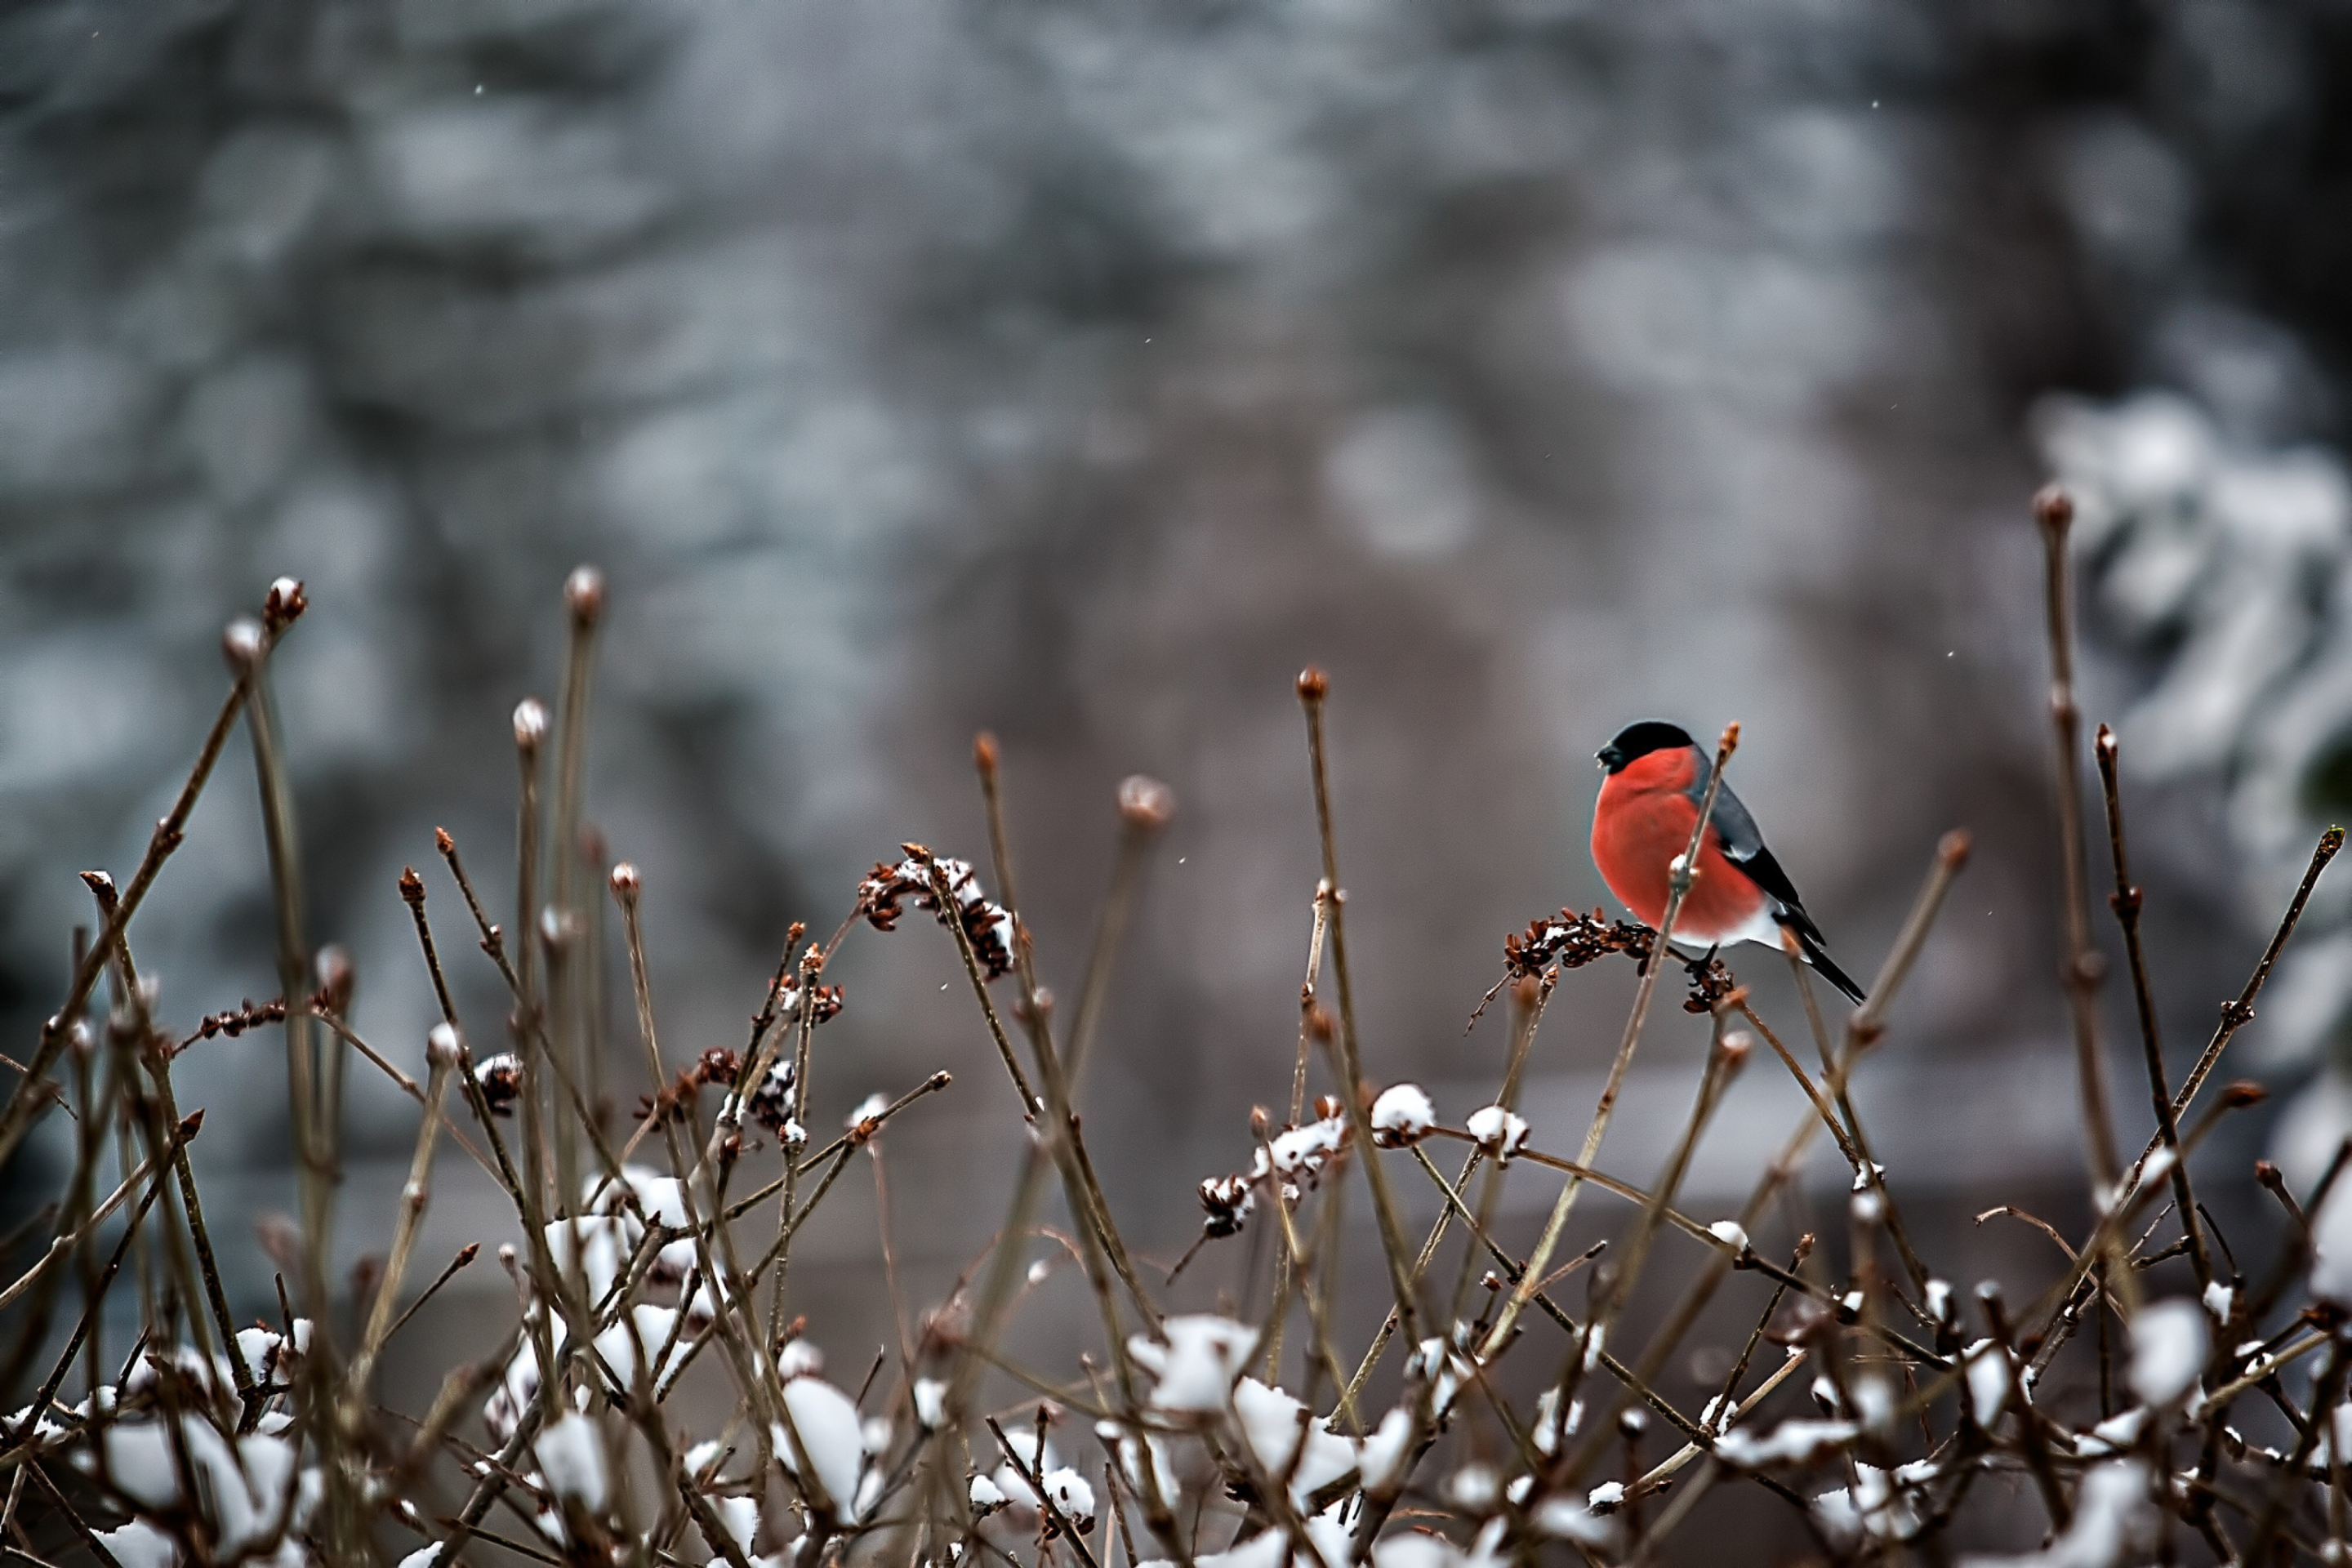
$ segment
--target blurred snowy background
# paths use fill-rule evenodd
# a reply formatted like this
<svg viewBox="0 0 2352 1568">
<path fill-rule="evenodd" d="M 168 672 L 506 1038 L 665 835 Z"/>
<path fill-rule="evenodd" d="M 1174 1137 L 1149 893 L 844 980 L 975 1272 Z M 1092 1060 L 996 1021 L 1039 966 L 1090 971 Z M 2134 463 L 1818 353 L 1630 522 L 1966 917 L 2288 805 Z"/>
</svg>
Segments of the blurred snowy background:
<svg viewBox="0 0 2352 1568">
<path fill-rule="evenodd" d="M 414 1061 L 430 1007 L 394 882 L 413 861 L 451 914 L 429 837 L 444 822 L 497 889 L 511 850 L 509 707 L 559 678 L 563 574 L 590 559 L 609 577 L 588 815 L 645 873 L 656 984 L 676 1052 L 735 1040 L 789 921 L 838 920 L 864 868 L 906 837 L 978 854 L 971 732 L 1003 737 L 1017 850 L 1049 980 L 1072 987 L 1115 838 L 1114 782 L 1146 770 L 1179 798 L 1088 1089 L 1090 1124 L 1133 1151 L 1112 1178 L 1130 1231 L 1171 1255 L 1194 1230 L 1190 1182 L 1241 1162 L 1248 1105 L 1283 1097 L 1316 863 L 1293 673 L 1329 668 L 1339 821 L 1371 1071 L 1423 1078 L 1451 1117 L 1483 1100 L 1500 1035 L 1460 1032 L 1511 928 L 1603 893 L 1584 852 L 1596 748 L 1632 717 L 1746 724 L 1738 783 L 1852 969 L 1874 970 L 1941 829 L 1967 824 L 1980 852 L 1872 1087 L 1898 1177 L 1961 1215 L 1994 1177 L 2074 1195 L 2080 1175 L 2054 957 L 2037 550 L 2023 501 L 2050 470 L 2083 490 L 2093 716 L 2120 722 L 2169 1043 L 2190 1053 L 2248 966 L 2320 824 L 2352 806 L 2352 573 L 2341 389 L 2352 350 L 2352 16 L 2325 5 L 1475 0 L 1172 5 L 606 0 L 18 4 L 0 26 L 0 1008 L 21 1042 L 58 994 L 85 865 L 128 870 L 223 688 L 217 631 L 281 571 L 304 577 L 315 606 L 279 659 L 316 934 L 357 956 L 362 1032 Z M 1011 1119 L 936 931 L 853 938 L 816 1081 L 822 1116 L 945 1064 L 968 1108 L 893 1131 L 904 1189 L 1003 1170 Z M 249 770 L 235 751 L 136 933 L 177 1020 L 270 994 L 268 908 Z M 2322 1071 L 2352 988 L 2352 880 L 2339 881 L 2249 1045 L 2324 1159 L 2352 1104 Z M 192 1053 L 183 1100 L 215 1105 L 201 1159 L 260 1209 L 286 1203 L 274 1037 Z M 1566 1104 L 1613 1040 L 1629 977 L 1591 973 L 1564 991 L 1539 1051 L 1535 1102 Z M 353 1248 L 382 1245 L 410 1116 L 362 1074 L 352 1089 Z M 918 1279 L 940 1283 L 994 1219 L 915 1200 L 894 1216 Z M 1677 1014 L 1660 1029 L 1654 1090 L 1676 1107 L 1698 1028 Z M 478 1042 L 504 1012 L 478 963 L 464 995 Z M 837 1226 L 845 1279 L 871 1261 L 856 1214 Z M 1632 1111 L 1611 1149 L 1630 1168 L 1653 1161 Z M 436 1207 L 436 1236 L 468 1234 L 463 1194 Z M 1767 1004 L 1787 1007 L 1786 977 L 1750 961 Z"/>
</svg>

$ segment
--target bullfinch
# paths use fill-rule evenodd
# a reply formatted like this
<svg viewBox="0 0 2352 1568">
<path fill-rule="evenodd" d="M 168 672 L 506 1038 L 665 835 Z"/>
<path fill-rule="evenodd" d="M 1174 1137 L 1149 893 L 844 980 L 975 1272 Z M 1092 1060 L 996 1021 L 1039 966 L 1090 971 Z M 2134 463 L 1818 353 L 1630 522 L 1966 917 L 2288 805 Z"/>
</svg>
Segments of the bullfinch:
<svg viewBox="0 0 2352 1568">
<path fill-rule="evenodd" d="M 1647 721 L 1628 725 L 1596 756 L 1605 773 L 1596 809 L 1591 841 L 1593 859 L 1612 893 L 1643 922 L 1656 930 L 1668 902 L 1671 863 L 1687 850 L 1714 763 L 1684 730 L 1670 723 Z M 1743 941 L 1780 948 L 1784 930 L 1793 934 L 1804 958 L 1856 1005 L 1865 994 L 1830 957 L 1821 932 L 1803 908 L 1797 889 L 1767 847 L 1751 815 L 1727 784 L 1719 786 L 1699 851 L 1696 876 L 1677 915 L 1671 941 L 1699 953 Z"/>
</svg>

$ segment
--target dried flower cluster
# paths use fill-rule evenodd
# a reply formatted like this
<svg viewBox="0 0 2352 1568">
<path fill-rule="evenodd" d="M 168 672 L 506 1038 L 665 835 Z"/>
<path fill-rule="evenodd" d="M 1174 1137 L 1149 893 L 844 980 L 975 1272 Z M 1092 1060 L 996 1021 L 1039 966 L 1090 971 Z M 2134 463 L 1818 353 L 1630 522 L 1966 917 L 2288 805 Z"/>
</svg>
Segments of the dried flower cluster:
<svg viewBox="0 0 2352 1568">
<path fill-rule="evenodd" d="M 1575 970 L 1613 953 L 1621 953 L 1633 960 L 1639 969 L 1647 970 L 1654 951 L 1656 934 L 1648 927 L 1631 922 L 1608 921 L 1600 910 L 1587 916 L 1564 907 L 1556 916 L 1530 921 L 1525 931 L 1504 938 L 1505 981 L 1539 977 L 1549 969 Z M 1696 1015 L 1709 1013 L 1732 992 L 1738 983 L 1723 962 L 1711 952 L 1701 959 L 1685 961 L 1689 988 L 1684 1010 Z"/>
<path fill-rule="evenodd" d="M 878 931 L 892 931 L 902 911 L 901 901 L 911 898 L 918 907 L 946 917 L 939 889 L 943 886 L 966 939 L 990 981 L 1003 978 L 1013 967 L 1014 921 L 1009 910 L 987 899 L 970 863 L 956 858 L 930 857 L 920 846 L 908 845 L 907 857 L 895 866 L 878 861 L 858 890 L 858 911 Z"/>
<path fill-rule="evenodd" d="M 1850 1094 L 1967 853 L 1949 837 L 1864 1008 L 1817 1036 L 1818 1073 L 1789 1052 L 1719 962 L 1693 966 L 1693 1004 L 1714 1029 L 1681 1133 L 1632 1180 L 1596 1163 L 1659 982 L 1660 933 L 1565 912 L 1509 942 L 1509 1059 L 1489 1103 L 1444 1109 L 1419 1085 L 1364 1081 L 1325 769 L 1326 677 L 1301 678 L 1323 861 L 1286 1121 L 1257 1112 L 1237 1171 L 1201 1183 L 1202 1243 L 1249 1234 L 1258 1259 L 1184 1308 L 1122 1230 L 1076 1110 L 1092 1012 L 1060 1026 L 1015 944 L 1021 924 L 965 865 L 913 845 L 866 879 L 830 942 L 794 929 L 743 1045 L 666 1056 L 637 923 L 642 875 L 625 862 L 605 875 L 636 1010 L 642 1114 L 615 1125 L 592 1093 L 580 995 L 592 963 L 576 789 L 541 790 L 541 758 L 576 783 L 583 707 L 568 699 L 517 725 L 523 798 L 512 924 L 492 922 L 451 837 L 437 844 L 471 936 L 508 991 L 503 1049 L 470 1049 L 419 875 L 400 884 L 441 1010 L 416 1082 L 350 1026 L 351 961 L 307 952 L 297 899 L 278 900 L 284 1005 L 244 1005 L 175 1036 L 134 958 L 130 929 L 238 718 L 249 721 L 280 890 L 298 876 L 282 759 L 265 700 L 270 652 L 303 601 L 287 584 L 232 651 L 232 691 L 177 804 L 122 890 L 94 878 L 99 931 L 0 1115 L 0 1158 L 59 1105 L 72 1167 L 0 1289 L 22 1400 L 0 1428 L 0 1538 L 31 1563 L 442 1566 L 492 1547 L 540 1562 L 779 1568 L 1456 1568 L 1741 1560 L 1742 1543 L 1707 1535 L 1714 1499 L 1767 1499 L 1821 1560 L 2119 1568 L 2144 1561 L 2344 1561 L 2352 1422 L 2352 1264 L 2310 1244 L 2352 1143 L 2310 1192 L 2256 1171 L 2290 1225 L 2283 1256 L 2247 1275 L 2197 1195 L 2191 1155 L 2257 1089 L 2209 1087 L 2341 836 L 2323 839 L 2261 965 L 2178 1086 L 2142 1014 L 2156 1139 L 2104 1171 L 2105 1079 L 2084 1074 L 2095 1215 L 2028 1300 L 1956 1284 L 1920 1258 L 1903 1217 L 1902 1151 L 1874 1144 Z M 835 1382 L 792 1294 L 793 1241 L 848 1165 L 948 1074 L 863 1101 L 813 1151 L 808 1099 L 842 995 L 822 975 L 859 921 L 889 931 L 908 900 L 934 912 L 969 974 L 977 1023 L 1029 1131 L 996 1241 L 898 1354 Z M 283 1026 L 301 1214 L 261 1226 L 285 1279 L 269 1322 L 238 1326 L 186 1152 L 204 1118 L 177 1105 L 171 1072 L 181 1048 L 268 1023 Z M 516 1303 L 500 1342 L 409 1419 L 378 1404 L 385 1349 L 479 1247 L 414 1289 L 415 1240 L 441 1154 L 475 1160 L 512 1202 L 521 1244 L 496 1249 Z M 329 1278 L 341 1070 L 366 1062 L 421 1111 L 385 1257 L 346 1287 Z M 1610 1081 L 1587 1126 L 1543 1125 L 1520 1102 L 1525 1069 L 1565 973 L 1612 952 L 1643 963 Z M 1693 1215 L 1684 1192 L 1693 1156 L 1742 1072 L 1786 1069 L 1806 1107 L 1733 1215 Z M 1066 1257 L 1084 1273 L 1098 1328 L 1053 1365 L 1014 1362 L 1005 1331 L 1026 1293 Z M 1347 1200 L 1368 1205 L 1386 1283 L 1379 1331 L 1343 1351 L 1338 1318 Z M 1119 797 L 1120 860 L 1096 963 L 1115 953 L 1136 871 L 1175 805 L 1164 785 L 1130 780 Z M 1791 1235 L 1778 1200 L 1822 1136 L 1851 1172 L 1841 1236 Z M 1676 1398 L 1663 1376 L 1719 1301 L 1750 1325 L 1706 1398 Z M 2099 737 L 2120 928 L 2142 1006 L 2147 994 L 2109 736 Z M 1494 1228 L 1507 1182 L 1547 1186 L 1550 1217 L 1524 1254 Z M 604 604 L 602 580 L 575 577 L 569 602 L 576 679 Z M 1570 1256 L 1566 1228 L 1588 1189 L 1615 1206 L 1603 1240 Z M 697 1363 L 732 1396 L 717 1413 L 675 1395 Z M 993 843 L 1004 853 L 994 746 L 978 748 Z M 1399 1182 L 1439 1205 L 1425 1234 L 1409 1231 Z M 142 1330 L 127 1346 L 107 1304 L 136 1290 Z M 1664 1310 L 1638 1289 L 1673 1269 L 1681 1283 Z M 1956 1554 L 1962 1523 L 2005 1550 Z"/>
</svg>

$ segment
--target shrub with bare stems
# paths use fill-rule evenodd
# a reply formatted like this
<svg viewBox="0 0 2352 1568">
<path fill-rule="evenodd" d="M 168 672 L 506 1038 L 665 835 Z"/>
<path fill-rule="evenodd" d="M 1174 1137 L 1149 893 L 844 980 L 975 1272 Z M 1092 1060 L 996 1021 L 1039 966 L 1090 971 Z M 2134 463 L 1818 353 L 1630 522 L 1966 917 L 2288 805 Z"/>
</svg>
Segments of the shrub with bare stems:
<svg viewBox="0 0 2352 1568">
<path fill-rule="evenodd" d="M 1813 1059 L 1801 1060 L 1719 958 L 1685 965 L 1688 1006 L 1714 1030 L 1680 1132 L 1641 1183 L 1597 1164 L 1699 862 L 1693 838 L 1656 931 L 1563 910 L 1504 941 L 1508 1063 L 1491 1100 L 1451 1125 L 1418 1085 L 1366 1082 L 1325 744 L 1329 682 L 1311 668 L 1297 680 L 1321 860 L 1285 1116 L 1256 1112 L 1234 1171 L 1201 1182 L 1202 1247 L 1255 1229 L 1272 1259 L 1231 1312 L 1171 1311 L 1177 1274 L 1150 1273 L 1121 1229 L 1076 1106 L 1119 946 L 1171 795 L 1139 776 L 1118 790 L 1119 849 L 1093 951 L 1066 1022 L 1042 990 L 1015 885 L 995 742 L 976 745 L 989 870 L 913 842 L 877 864 L 829 937 L 793 927 L 743 1043 L 679 1062 L 663 1047 L 640 928 L 641 874 L 583 834 L 583 746 L 603 580 L 585 567 L 566 584 L 571 647 L 561 700 L 514 710 L 519 806 L 512 924 L 493 920 L 452 836 L 436 843 L 467 927 L 511 1002 L 500 1050 L 475 1054 L 419 872 L 398 883 L 439 1008 L 421 1085 L 352 1027 L 350 960 L 308 944 L 293 807 L 269 691 L 270 657 L 307 608 L 290 580 L 226 632 L 230 687 L 184 785 L 127 883 L 90 873 L 97 927 L 0 1111 L 0 1160 L 54 1112 L 72 1117 L 63 1186 L 13 1243 L 6 1366 L 24 1400 L 0 1427 L 0 1542 L 26 1563 L 448 1565 L 495 1550 L 536 1562 L 1038 1568 L 1494 1568 L 1539 1558 L 1622 1564 L 1744 1556 L 1685 1526 L 1709 1495 L 1749 1488 L 1793 1512 L 1824 1561 L 1946 1561 L 1971 1509 L 2016 1524 L 2014 1563 L 2107 1568 L 2145 1561 L 2346 1561 L 2352 1264 L 2318 1254 L 2313 1226 L 2352 1148 L 2299 1195 L 2267 1164 L 2252 1173 L 2288 1221 L 2283 1256 L 2250 1281 L 2200 1205 L 2192 1154 L 2257 1088 L 2210 1086 L 2342 837 L 2326 835 L 2263 957 L 2182 1082 L 2167 1079 L 2108 730 L 2091 744 L 2156 1135 L 2127 1163 L 2116 1143 L 2101 1047 L 2062 493 L 2036 499 L 2046 553 L 2063 932 L 2092 1217 L 2031 1300 L 1956 1286 L 1916 1251 L 1895 1180 L 1851 1093 L 1969 856 L 1964 833 L 1944 837 L 1866 1003 L 1832 1028 L 1790 952 Z M 808 1131 L 815 1034 L 845 1003 L 824 975 L 858 927 L 891 931 L 912 908 L 952 947 L 1027 1132 L 995 1239 L 885 1376 L 836 1384 L 789 1307 L 795 1239 L 856 1155 L 950 1075 L 868 1100 L 826 1142 Z M 240 721 L 252 745 L 274 889 L 279 994 L 172 1029 L 133 954 L 132 925 Z M 188 1151 L 205 1119 L 174 1092 L 174 1060 L 206 1039 L 281 1028 L 300 1213 L 264 1238 L 284 1272 L 272 1321 L 236 1322 Z M 520 1224 L 515 1321 L 486 1360 L 453 1371 L 421 1418 L 394 1415 L 375 1390 L 387 1345 L 479 1251 L 467 1246 L 417 1290 L 416 1242 L 444 1142 L 494 1180 Z M 329 1279 L 344 1080 L 360 1065 L 387 1076 L 421 1112 L 384 1261 L 349 1292 Z M 1570 1154 L 1520 1113 L 1525 1067 L 1570 973 L 1621 955 L 1640 971 L 1604 1089 Z M 1786 1070 L 1805 1108 L 1734 1215 L 1704 1221 L 1679 1206 L 1695 1154 L 1738 1074 Z M 1099 1323 L 1061 1364 L 1022 1364 L 1004 1347 L 1029 1275 L 1024 1247 L 1058 1211 Z M 642 1058 L 639 1115 L 614 1122 L 587 1020 L 600 974 L 593 900 L 616 910 Z M 1339 1343 L 1343 1193 L 1360 1183 L 1381 1252 L 1386 1317 L 1366 1345 Z M 1852 1175 L 1843 1235 L 1762 1240 L 1814 1139 L 1826 1136 Z M 1738 1292 L 1753 1324 L 1711 1398 L 1687 1409 L 1661 1383 L 1714 1302 Z M 1531 1173 L 1558 1191 L 1524 1257 L 1496 1239 L 1502 1182 Z M 732 1408 L 698 1425 L 677 1388 L 698 1360 L 723 1377 Z M 1569 1223 L 1588 1189 L 1614 1209 L 1604 1241 L 1564 1257 Z M 109 1299 L 136 1289 L 142 1328 L 128 1350 L 105 1346 Z M 2096 1355 L 2098 1404 L 2051 1377 L 2058 1358 Z M 1398 1187 L 1423 1184 L 1443 1205 L 1417 1237 Z M 1681 1287 L 1656 1310 L 1637 1287 L 1671 1268 Z M 1737 724 L 1717 744 L 1711 793 L 1738 749 Z M 1669 1449 L 1618 1468 L 1653 1428 Z"/>
</svg>

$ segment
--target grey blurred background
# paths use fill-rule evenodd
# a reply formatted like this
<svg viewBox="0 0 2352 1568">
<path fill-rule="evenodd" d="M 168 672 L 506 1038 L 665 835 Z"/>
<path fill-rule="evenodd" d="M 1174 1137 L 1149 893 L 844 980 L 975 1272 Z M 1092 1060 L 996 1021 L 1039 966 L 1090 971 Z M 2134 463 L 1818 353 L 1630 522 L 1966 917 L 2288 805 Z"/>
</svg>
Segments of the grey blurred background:
<svg viewBox="0 0 2352 1568">
<path fill-rule="evenodd" d="M 1115 781 L 1144 770 L 1178 795 L 1086 1096 L 1125 1224 L 1163 1258 L 1194 1234 L 1193 1180 L 1244 1162 L 1247 1107 L 1284 1098 L 1316 862 L 1295 671 L 1328 668 L 1338 812 L 1370 1070 L 1427 1081 L 1450 1119 L 1486 1098 L 1502 1036 L 1462 1029 L 1509 929 L 1605 895 L 1585 856 L 1596 747 L 1633 717 L 1746 725 L 1736 780 L 1850 968 L 1875 969 L 1941 829 L 1969 826 L 1979 852 L 1865 1094 L 1892 1168 L 1964 1258 L 2002 1256 L 1960 1215 L 2001 1197 L 2077 1204 L 2082 1181 L 2059 991 L 2033 486 L 2054 470 L 2082 492 L 2091 714 L 2121 725 L 2169 1043 L 2190 1055 L 2250 964 L 2320 824 L 2352 800 L 2352 635 L 2342 384 L 2352 356 L 2352 21 L 2334 5 L 1321 0 L 1244 5 L 590 0 L 18 4 L 0 25 L 0 1020 L 23 1042 L 59 993 L 85 865 L 129 870 L 223 689 L 217 632 L 279 572 L 304 578 L 314 606 L 278 661 L 315 932 L 357 957 L 360 1030 L 409 1063 L 433 1015 L 394 879 L 425 868 L 479 1047 L 503 1015 L 430 847 L 446 823 L 500 905 L 511 899 L 511 704 L 559 681 L 564 573 L 592 560 L 608 574 L 588 815 L 645 876 L 654 979 L 673 1054 L 737 1040 L 790 921 L 836 921 L 866 866 L 907 837 L 984 858 L 970 738 L 1002 737 L 1015 847 L 1048 981 L 1071 993 L 1112 855 Z M 946 943 L 914 925 L 850 940 L 814 1084 L 821 1119 L 945 1065 L 959 1083 L 887 1137 L 911 1300 L 939 1290 L 995 1222 L 1016 1133 Z M 134 935 L 174 1020 L 276 992 L 251 769 L 235 749 Z M 2352 1116 L 2329 1061 L 2352 980 L 2352 881 L 2340 883 L 2246 1047 L 2291 1106 L 2277 1141 L 2316 1164 Z M 213 1106 L 200 1162 L 252 1212 L 288 1204 L 274 1035 L 192 1053 L 183 1099 Z M 1620 1022 L 1630 974 L 1572 976 L 1538 1047 L 1538 1139 L 1567 1142 Z M 350 1248 L 381 1247 L 414 1122 L 396 1095 L 354 1073 Z M 1721 1200 L 1794 1108 L 1759 1071 L 1696 1182 Z M 854 1189 L 826 1236 L 845 1310 L 873 1300 L 872 1193 Z M 1678 1114 L 1701 1026 L 1664 1018 L 1631 1104 Z M 496 1227 L 488 1200 L 450 1166 L 427 1248 Z M 1657 1156 L 1632 1108 L 1608 1153 L 1643 1180 Z M 1759 995 L 1796 1026 L 1784 974 L 1747 956 Z M 2144 1119 L 2130 1055 L 2117 1053 L 2118 1114 Z M 2275 1131 L 2252 1122 L 2212 1157 L 2251 1159 Z M 267 1266 L 235 1225 L 252 1293 Z"/>
</svg>

